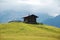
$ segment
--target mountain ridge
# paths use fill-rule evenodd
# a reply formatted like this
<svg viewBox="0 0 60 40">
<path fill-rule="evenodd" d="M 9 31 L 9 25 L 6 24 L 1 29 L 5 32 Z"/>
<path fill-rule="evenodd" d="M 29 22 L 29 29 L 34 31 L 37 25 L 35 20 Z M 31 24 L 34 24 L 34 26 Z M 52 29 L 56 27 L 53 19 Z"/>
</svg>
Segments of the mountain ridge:
<svg viewBox="0 0 60 40">
<path fill-rule="evenodd" d="M 60 27 L 60 15 L 56 16 L 56 17 L 45 20 L 43 23 L 46 24 L 58 27 Z"/>
</svg>

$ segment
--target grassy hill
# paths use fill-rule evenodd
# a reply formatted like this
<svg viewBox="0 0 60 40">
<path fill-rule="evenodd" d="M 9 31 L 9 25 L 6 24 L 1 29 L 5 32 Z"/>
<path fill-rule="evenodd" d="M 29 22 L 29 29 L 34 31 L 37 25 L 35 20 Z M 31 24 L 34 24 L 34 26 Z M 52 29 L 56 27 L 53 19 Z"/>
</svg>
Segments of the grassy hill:
<svg viewBox="0 0 60 40">
<path fill-rule="evenodd" d="M 59 40 L 60 38 L 60 28 L 58 28 L 46 25 L 36 24 L 28 24 L 21 22 L 20 23 L 16 22 L 10 22 L 12 23 L 0 24 L 0 40 Z"/>
</svg>

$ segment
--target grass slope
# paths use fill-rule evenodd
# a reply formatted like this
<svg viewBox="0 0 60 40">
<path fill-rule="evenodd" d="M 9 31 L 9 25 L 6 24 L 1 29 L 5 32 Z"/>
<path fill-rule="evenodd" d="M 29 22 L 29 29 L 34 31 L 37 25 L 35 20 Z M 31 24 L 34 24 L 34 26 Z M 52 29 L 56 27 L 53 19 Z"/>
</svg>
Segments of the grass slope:
<svg viewBox="0 0 60 40">
<path fill-rule="evenodd" d="M 20 23 L 16 22 L 11 22 L 13 23 L 1 24 L 0 25 L 0 40 L 60 40 L 60 28 L 58 28 L 46 25 L 42 25 L 38 24 L 39 25 L 33 24 L 28 24 L 21 22 Z"/>
</svg>

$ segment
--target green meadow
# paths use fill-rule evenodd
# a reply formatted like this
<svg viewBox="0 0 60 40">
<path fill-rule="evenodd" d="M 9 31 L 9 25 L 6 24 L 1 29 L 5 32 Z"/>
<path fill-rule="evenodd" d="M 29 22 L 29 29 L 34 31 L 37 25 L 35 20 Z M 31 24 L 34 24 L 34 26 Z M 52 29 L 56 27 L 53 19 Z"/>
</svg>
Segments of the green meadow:
<svg viewBox="0 0 60 40">
<path fill-rule="evenodd" d="M 0 40 L 60 40 L 60 28 L 59 28 L 52 26 L 45 25 L 37 24 L 29 24 L 21 22 L 12 22 L 10 23 L 0 24 Z"/>
</svg>

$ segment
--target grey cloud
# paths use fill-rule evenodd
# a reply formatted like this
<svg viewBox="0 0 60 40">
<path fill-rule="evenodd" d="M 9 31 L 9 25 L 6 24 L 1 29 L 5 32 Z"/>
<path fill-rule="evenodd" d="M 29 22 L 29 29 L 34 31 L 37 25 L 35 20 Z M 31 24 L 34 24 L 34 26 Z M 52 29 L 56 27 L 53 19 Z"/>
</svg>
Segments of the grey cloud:
<svg viewBox="0 0 60 40">
<path fill-rule="evenodd" d="M 55 13 L 60 14 L 60 0 L 53 0 L 53 3 L 45 6 L 43 6 L 37 5 L 39 6 L 34 5 L 24 4 L 18 4 L 13 2 L 18 0 L 1 0 L 3 1 L 0 0 L 0 6 L 1 4 L 0 9 L 0 11 L 11 10 L 17 11 L 17 12 L 22 10 L 23 12 L 23 10 L 28 11 L 32 13 L 36 13 L 43 12 L 50 14 L 54 14 Z M 38 0 L 43 2 L 45 0 Z M 28 1 L 26 0 L 20 0 L 23 1 Z M 5 2 L 5 3 L 4 4 L 4 2 Z"/>
</svg>

